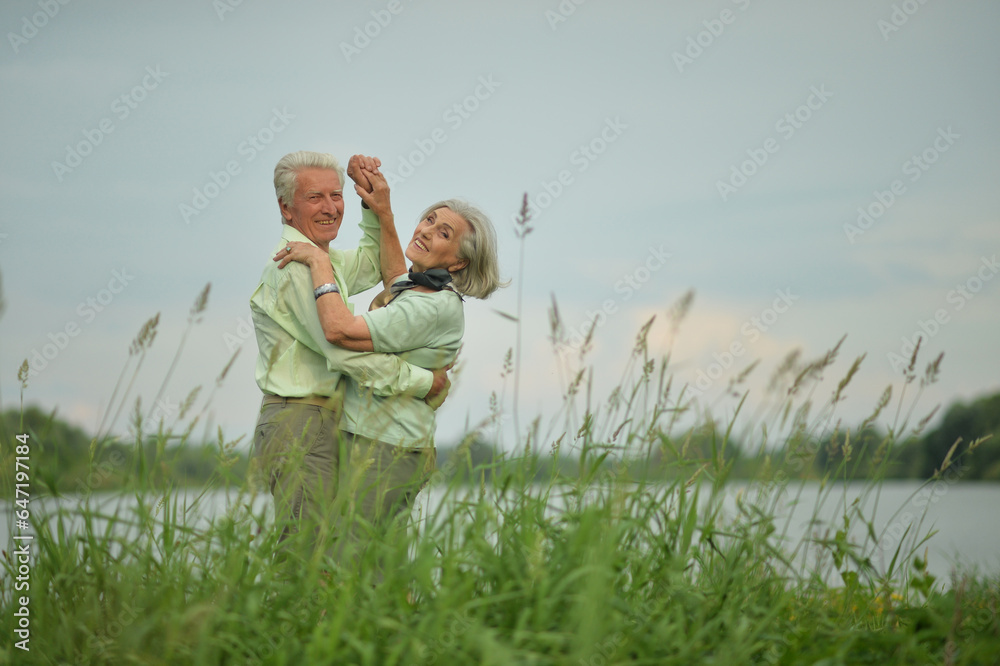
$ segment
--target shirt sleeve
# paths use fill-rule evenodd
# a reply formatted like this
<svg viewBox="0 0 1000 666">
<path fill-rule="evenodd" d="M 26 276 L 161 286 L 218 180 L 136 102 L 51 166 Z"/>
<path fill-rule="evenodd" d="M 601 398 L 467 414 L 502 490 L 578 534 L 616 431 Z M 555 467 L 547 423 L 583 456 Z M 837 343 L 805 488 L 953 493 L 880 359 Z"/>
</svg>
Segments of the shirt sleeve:
<svg viewBox="0 0 1000 666">
<path fill-rule="evenodd" d="M 377 216 L 369 209 L 362 208 L 362 220 L 359 225 L 363 235 L 358 247 L 353 250 L 330 250 L 331 261 L 342 277 L 344 283 L 351 294 L 361 293 L 373 287 L 381 281 L 380 251 L 381 227 Z"/>
<path fill-rule="evenodd" d="M 291 336 L 313 351 L 324 356 L 331 371 L 348 374 L 361 385 L 371 389 L 375 394 L 385 396 L 401 394 L 424 398 L 434 382 L 432 372 L 408 363 L 393 355 L 381 353 L 349 351 L 331 344 L 327 341 L 320 322 L 311 286 L 310 270 L 304 265 L 293 261 L 283 269 L 285 275 L 280 284 L 276 308 L 276 320 Z"/>
<path fill-rule="evenodd" d="M 441 322 L 441 296 L 451 296 L 442 294 L 412 295 L 402 294 L 385 306 L 368 312 L 363 315 L 370 331 L 374 350 L 378 352 L 394 353 L 427 347 L 433 347 L 442 334 L 442 326 L 447 326 L 447 322 Z"/>
</svg>

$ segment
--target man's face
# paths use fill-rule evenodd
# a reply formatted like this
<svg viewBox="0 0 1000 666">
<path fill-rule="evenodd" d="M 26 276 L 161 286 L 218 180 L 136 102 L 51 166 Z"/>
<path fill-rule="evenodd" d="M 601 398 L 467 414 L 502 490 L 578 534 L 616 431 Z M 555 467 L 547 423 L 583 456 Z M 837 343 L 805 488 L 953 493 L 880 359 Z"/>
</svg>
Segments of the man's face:
<svg viewBox="0 0 1000 666">
<path fill-rule="evenodd" d="M 330 242 L 336 238 L 342 221 L 344 208 L 341 185 L 337 173 L 333 170 L 317 168 L 307 168 L 297 171 L 297 185 L 291 206 L 279 201 L 282 214 L 289 225 L 295 228 L 321 248 L 328 249 Z"/>
</svg>

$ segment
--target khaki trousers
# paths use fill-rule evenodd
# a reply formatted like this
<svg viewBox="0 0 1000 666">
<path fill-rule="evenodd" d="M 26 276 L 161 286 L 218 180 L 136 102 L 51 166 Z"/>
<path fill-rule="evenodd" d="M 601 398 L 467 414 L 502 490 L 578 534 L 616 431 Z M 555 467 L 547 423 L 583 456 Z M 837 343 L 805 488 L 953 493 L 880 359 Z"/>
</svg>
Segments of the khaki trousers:
<svg viewBox="0 0 1000 666">
<path fill-rule="evenodd" d="M 337 559 L 342 566 L 356 566 L 374 541 L 384 540 L 388 542 L 403 537 L 409 517 L 408 512 L 413 505 L 418 494 L 430 478 L 435 468 L 436 454 L 433 448 L 408 448 L 396 446 L 344 431 L 344 446 L 341 457 L 337 503 L 343 505 L 336 518 L 339 544 Z M 377 583 L 382 578 L 383 560 L 376 557 L 374 578 Z"/>
<path fill-rule="evenodd" d="M 280 531 L 281 557 L 286 558 L 294 551 L 299 558 L 329 557 L 342 566 L 356 567 L 373 540 L 396 538 L 405 527 L 408 510 L 434 470 L 436 457 L 434 448 L 411 449 L 395 446 L 339 430 L 340 416 L 338 411 L 312 405 L 289 403 L 262 405 L 254 436 L 254 452 L 274 500 L 276 523 Z M 381 560 L 376 562 L 375 579 L 380 579 Z"/>
<path fill-rule="evenodd" d="M 282 545 L 282 555 L 287 557 L 289 546 L 303 555 L 309 556 L 319 544 L 329 542 L 338 477 L 340 411 L 307 404 L 262 404 L 254 435 L 254 453 L 265 481 L 274 500 L 276 525 L 280 531 L 279 541 Z"/>
</svg>

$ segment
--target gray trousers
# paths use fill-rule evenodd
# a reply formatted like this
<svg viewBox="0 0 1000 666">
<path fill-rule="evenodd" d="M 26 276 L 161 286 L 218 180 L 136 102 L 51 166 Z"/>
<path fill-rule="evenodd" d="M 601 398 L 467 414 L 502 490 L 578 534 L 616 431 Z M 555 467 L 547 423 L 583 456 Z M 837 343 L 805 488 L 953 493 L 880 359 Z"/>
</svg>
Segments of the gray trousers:
<svg viewBox="0 0 1000 666">
<path fill-rule="evenodd" d="M 434 470 L 436 453 L 433 448 L 411 449 L 395 446 L 339 430 L 339 412 L 317 406 L 290 403 L 263 405 L 254 434 L 254 452 L 275 503 L 275 513 L 283 557 L 290 555 L 289 550 L 304 558 L 329 557 L 342 566 L 356 566 L 373 539 L 391 538 L 405 525 L 406 513 Z"/>
</svg>

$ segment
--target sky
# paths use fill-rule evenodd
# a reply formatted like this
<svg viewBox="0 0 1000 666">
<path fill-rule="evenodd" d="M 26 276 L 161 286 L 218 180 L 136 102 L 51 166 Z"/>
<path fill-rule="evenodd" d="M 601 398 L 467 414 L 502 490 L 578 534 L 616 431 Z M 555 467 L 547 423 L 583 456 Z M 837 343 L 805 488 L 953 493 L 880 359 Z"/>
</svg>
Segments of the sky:
<svg viewBox="0 0 1000 666">
<path fill-rule="evenodd" d="M 849 424 L 867 416 L 888 384 L 897 390 L 914 340 L 923 337 L 918 368 L 944 352 L 940 378 L 921 395 L 916 414 L 1000 390 L 1000 124 L 1000 4 L 986 0 L 957 3 L 877 0 L 813 3 L 753 0 L 612 3 L 593 0 L 487 3 L 401 0 L 349 3 L 192 0 L 152 3 L 7 0 L 0 8 L 0 138 L 0 275 L 5 308 L 0 317 L 0 402 L 16 408 L 22 390 L 16 374 L 25 358 L 33 368 L 23 398 L 93 432 L 100 426 L 124 433 L 127 417 L 111 417 L 138 360 L 128 350 L 143 324 L 159 312 L 157 334 L 127 394 L 127 412 L 139 396 L 143 414 L 181 429 L 197 414 L 199 432 L 235 439 L 252 432 L 261 395 L 252 378 L 257 348 L 249 323 L 249 298 L 281 232 L 271 177 L 278 158 L 298 149 L 379 156 L 390 181 L 397 226 L 405 236 L 424 207 L 443 198 L 462 197 L 488 212 L 498 231 L 502 272 L 512 283 L 484 302 L 467 299 L 465 344 L 452 393 L 438 414 L 438 443 L 448 445 L 490 416 L 492 393 L 505 409 L 495 436 L 513 442 L 513 375 L 504 376 L 505 355 L 520 342 L 519 425 L 555 417 L 584 332 L 596 321 L 591 351 L 595 401 L 608 394 L 628 361 L 637 330 L 653 316 L 649 351 L 669 355 L 676 385 L 689 384 L 693 407 L 727 419 L 738 403 L 726 390 L 729 379 L 759 360 L 747 383 L 750 403 L 763 399 L 768 378 L 792 349 L 816 359 L 847 336 L 816 397 L 825 400 L 856 357 L 867 354 L 837 414 Z M 354 247 L 360 200 L 347 191 L 347 218 L 334 247 Z M 695 294 L 688 315 L 672 334 L 667 312 L 690 290 Z M 519 240 L 515 218 L 526 193 L 532 210 L 531 232 Z M 553 348 L 549 311 L 556 301 L 567 343 Z M 208 306 L 189 324 L 191 307 L 209 282 Z M 182 405 L 196 387 L 201 388 L 181 419 Z M 375 291 L 354 299 L 364 309 Z"/>
</svg>

